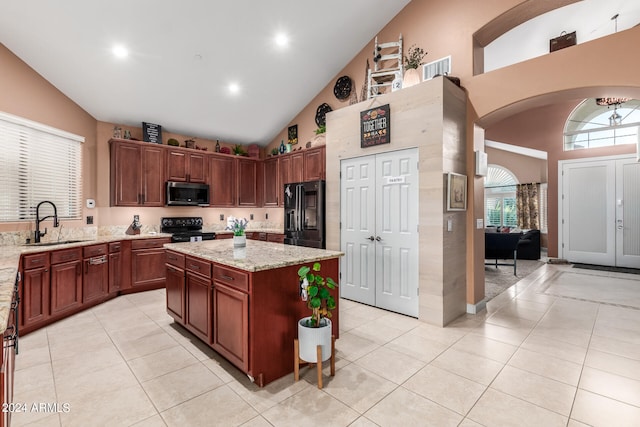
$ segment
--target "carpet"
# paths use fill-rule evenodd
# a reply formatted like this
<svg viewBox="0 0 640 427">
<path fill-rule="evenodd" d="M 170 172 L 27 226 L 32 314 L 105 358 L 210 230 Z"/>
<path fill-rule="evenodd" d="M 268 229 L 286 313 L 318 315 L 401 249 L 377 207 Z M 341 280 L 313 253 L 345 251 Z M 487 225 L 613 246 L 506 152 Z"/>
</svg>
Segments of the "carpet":
<svg viewBox="0 0 640 427">
<path fill-rule="evenodd" d="M 517 276 L 513 274 L 513 266 L 496 266 L 485 265 L 485 299 L 487 302 L 507 289 L 514 284 L 526 277 L 544 264 L 544 262 L 537 260 L 517 260 Z"/>
</svg>

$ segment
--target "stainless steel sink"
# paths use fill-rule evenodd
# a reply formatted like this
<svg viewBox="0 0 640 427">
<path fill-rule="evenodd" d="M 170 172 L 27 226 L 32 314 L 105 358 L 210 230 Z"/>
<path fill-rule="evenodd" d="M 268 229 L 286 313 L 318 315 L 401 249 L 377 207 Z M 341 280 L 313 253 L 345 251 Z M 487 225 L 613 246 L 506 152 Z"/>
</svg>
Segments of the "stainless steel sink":
<svg viewBox="0 0 640 427">
<path fill-rule="evenodd" d="M 23 245 L 24 246 L 33 247 L 48 246 L 52 246 L 66 244 L 83 242 L 86 240 L 67 240 L 63 241 L 48 242 L 36 243 L 31 243 Z"/>
</svg>

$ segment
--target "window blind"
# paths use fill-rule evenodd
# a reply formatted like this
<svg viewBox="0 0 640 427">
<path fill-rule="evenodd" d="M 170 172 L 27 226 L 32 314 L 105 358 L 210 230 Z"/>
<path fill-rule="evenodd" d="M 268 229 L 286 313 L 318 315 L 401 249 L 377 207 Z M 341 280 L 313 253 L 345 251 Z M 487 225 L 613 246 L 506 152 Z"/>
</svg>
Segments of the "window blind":
<svg viewBox="0 0 640 427">
<path fill-rule="evenodd" d="M 48 200 L 56 204 L 59 219 L 82 219 L 82 181 L 81 177 L 82 161 L 82 145 L 84 138 L 41 124 L 12 115 L 0 112 L 0 182 L 4 183 L 3 189 L 0 193 L 0 222 L 10 222 L 35 220 L 35 209 L 38 203 L 44 200 Z M 40 216 L 53 213 L 48 205 L 44 205 Z"/>
</svg>

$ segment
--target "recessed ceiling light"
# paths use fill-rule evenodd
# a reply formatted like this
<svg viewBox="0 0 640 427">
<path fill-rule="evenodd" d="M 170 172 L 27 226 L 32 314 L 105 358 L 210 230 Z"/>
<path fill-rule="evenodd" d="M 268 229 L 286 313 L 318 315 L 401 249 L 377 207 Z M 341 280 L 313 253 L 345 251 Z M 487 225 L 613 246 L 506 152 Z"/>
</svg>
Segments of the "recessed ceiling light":
<svg viewBox="0 0 640 427">
<path fill-rule="evenodd" d="M 112 53 L 118 58 L 122 59 L 127 57 L 128 55 L 128 51 L 124 46 L 120 45 L 117 45 L 112 48 Z"/>
<path fill-rule="evenodd" d="M 281 47 L 285 47 L 288 45 L 289 41 L 288 36 L 284 33 L 278 33 L 275 37 L 275 42 L 277 46 Z"/>
<path fill-rule="evenodd" d="M 236 94 L 240 91 L 240 87 L 238 83 L 234 82 L 233 82 L 228 85 L 228 89 L 231 94 Z"/>
</svg>

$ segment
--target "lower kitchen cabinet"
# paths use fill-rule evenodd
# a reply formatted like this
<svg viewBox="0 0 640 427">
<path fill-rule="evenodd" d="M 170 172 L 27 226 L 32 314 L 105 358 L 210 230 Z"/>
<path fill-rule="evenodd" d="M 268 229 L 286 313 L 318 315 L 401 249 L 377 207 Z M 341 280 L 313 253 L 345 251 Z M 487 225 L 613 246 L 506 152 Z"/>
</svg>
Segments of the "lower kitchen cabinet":
<svg viewBox="0 0 640 427">
<path fill-rule="evenodd" d="M 216 281 L 213 287 L 212 316 L 213 338 L 212 347 L 236 366 L 245 371 L 249 369 L 249 346 L 248 329 L 249 295 L 238 290 L 223 285 Z"/>
<path fill-rule="evenodd" d="M 111 294 L 117 293 L 122 287 L 122 277 L 123 275 L 121 250 L 122 248 L 121 242 L 109 243 L 108 268 L 108 293 Z"/>
<path fill-rule="evenodd" d="M 0 401 L 3 410 L 0 416 L 0 427 L 8 427 L 11 423 L 12 411 L 6 410 L 13 401 L 13 397 L 15 362 L 15 357 L 18 345 L 17 322 L 16 309 L 14 309 L 18 303 L 15 291 L 12 301 L 12 308 L 9 312 L 9 317 L 6 329 L 3 338 L 3 345 L 0 354 Z"/>
<path fill-rule="evenodd" d="M 50 287 L 50 273 L 49 252 L 44 253 L 26 255 L 22 257 L 22 272 L 23 282 L 20 293 L 21 303 L 21 315 L 19 321 L 20 329 L 23 331 L 33 330 L 46 323 L 50 316 L 49 306 L 50 301 L 49 297 Z"/>
<path fill-rule="evenodd" d="M 66 250 L 56 251 L 51 253 L 51 271 L 50 294 L 51 316 L 63 315 L 74 312 L 80 308 L 83 302 L 82 293 L 83 280 L 82 273 L 82 252 L 81 248 L 75 248 Z"/>
<path fill-rule="evenodd" d="M 166 266 L 166 298 L 167 312 L 177 321 L 184 324 L 185 320 L 185 274 L 184 270 L 175 266 L 168 264 Z"/>
<path fill-rule="evenodd" d="M 186 311 L 185 320 L 185 327 L 201 339 L 208 343 L 211 337 L 210 318 L 210 307 L 211 293 L 210 278 L 188 271 L 187 270 L 185 282 Z"/>
<path fill-rule="evenodd" d="M 132 289 L 138 291 L 156 289 L 161 288 L 165 286 L 165 252 L 163 245 L 170 242 L 170 238 L 157 238 L 155 239 L 147 239 L 135 240 L 132 242 L 131 255 L 131 281 Z"/>
<path fill-rule="evenodd" d="M 90 258 L 86 258 L 88 248 L 85 248 L 84 270 L 83 291 L 83 296 L 82 300 L 83 304 L 87 304 L 91 302 L 104 300 L 108 294 L 109 272 L 108 257 L 106 245 L 100 245 L 100 255 L 91 256 Z"/>
</svg>

